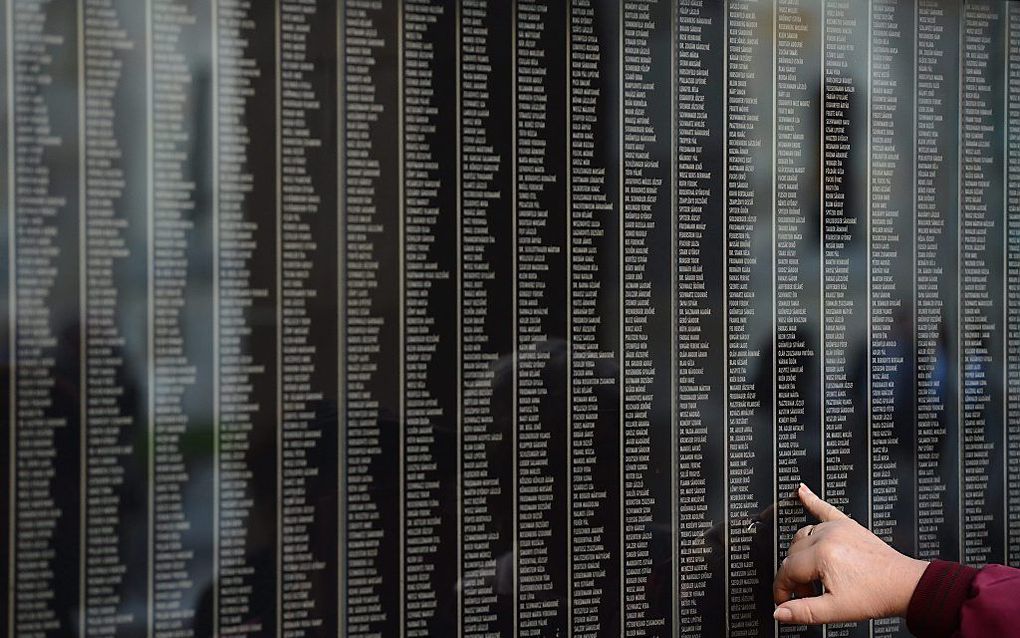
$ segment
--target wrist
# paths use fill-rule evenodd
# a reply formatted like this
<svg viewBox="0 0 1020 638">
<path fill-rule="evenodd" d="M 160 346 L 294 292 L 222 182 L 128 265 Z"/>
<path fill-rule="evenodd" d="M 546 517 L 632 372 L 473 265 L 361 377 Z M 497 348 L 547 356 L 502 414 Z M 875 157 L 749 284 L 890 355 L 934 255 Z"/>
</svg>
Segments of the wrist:
<svg viewBox="0 0 1020 638">
<path fill-rule="evenodd" d="M 896 583 L 892 616 L 906 617 L 912 597 L 921 579 L 930 563 L 926 561 L 903 556 L 902 564 L 896 566 Z"/>
</svg>

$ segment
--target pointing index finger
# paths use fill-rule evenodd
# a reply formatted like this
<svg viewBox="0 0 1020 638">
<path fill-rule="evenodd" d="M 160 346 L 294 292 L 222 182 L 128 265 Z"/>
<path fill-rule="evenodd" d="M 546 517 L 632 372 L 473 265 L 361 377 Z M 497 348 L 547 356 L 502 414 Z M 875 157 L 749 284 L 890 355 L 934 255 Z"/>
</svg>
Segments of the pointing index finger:
<svg viewBox="0 0 1020 638">
<path fill-rule="evenodd" d="M 823 500 L 811 491 L 805 484 L 801 483 L 798 489 L 798 496 L 806 509 L 813 515 L 822 521 L 831 521 L 848 518 L 847 516 L 837 508 Z"/>
</svg>

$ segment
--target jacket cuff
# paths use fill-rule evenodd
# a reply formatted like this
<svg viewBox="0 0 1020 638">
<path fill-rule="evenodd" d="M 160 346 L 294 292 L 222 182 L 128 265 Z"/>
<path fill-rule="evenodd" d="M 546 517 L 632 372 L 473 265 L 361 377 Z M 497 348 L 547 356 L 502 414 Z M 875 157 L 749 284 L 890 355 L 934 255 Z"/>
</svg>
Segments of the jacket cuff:
<svg viewBox="0 0 1020 638">
<path fill-rule="evenodd" d="M 953 562 L 936 560 L 929 564 L 917 585 L 909 603 L 907 615 L 907 624 L 909 631 L 919 638 L 938 638 L 949 637 L 958 629 L 960 622 L 960 611 L 969 594 L 971 584 L 979 570 Z"/>
</svg>

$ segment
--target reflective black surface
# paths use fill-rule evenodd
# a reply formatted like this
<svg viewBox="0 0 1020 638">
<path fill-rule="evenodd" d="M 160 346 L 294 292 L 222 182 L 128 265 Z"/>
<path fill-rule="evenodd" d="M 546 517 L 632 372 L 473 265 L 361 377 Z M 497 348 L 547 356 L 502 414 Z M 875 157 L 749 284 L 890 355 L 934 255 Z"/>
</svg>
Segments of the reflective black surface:
<svg viewBox="0 0 1020 638">
<path fill-rule="evenodd" d="M 982 563 L 1020 564 L 1020 6 L 1005 1 L 881 0 L 0 0 L 0 250 L 3 458 L 0 626 L 10 636 L 821 636 L 821 628 L 775 626 L 770 582 L 794 532 L 809 521 L 791 495 L 802 480 L 906 554 Z M 907 635 L 900 620 L 828 627 L 828 636 Z"/>
</svg>

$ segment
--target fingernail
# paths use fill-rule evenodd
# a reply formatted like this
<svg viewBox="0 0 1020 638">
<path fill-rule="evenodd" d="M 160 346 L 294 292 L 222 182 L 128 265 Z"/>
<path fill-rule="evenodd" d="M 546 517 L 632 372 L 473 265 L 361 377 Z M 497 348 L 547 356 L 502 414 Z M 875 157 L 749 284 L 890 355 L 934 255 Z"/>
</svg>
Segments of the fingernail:
<svg viewBox="0 0 1020 638">
<path fill-rule="evenodd" d="M 800 485 L 800 489 L 808 493 L 809 494 L 813 493 L 812 492 L 808 486 L 805 483 L 801 482 Z"/>
<path fill-rule="evenodd" d="M 787 622 L 792 620 L 792 613 L 789 609 L 782 607 L 777 607 L 773 615 L 775 620 L 782 622 Z"/>
</svg>

